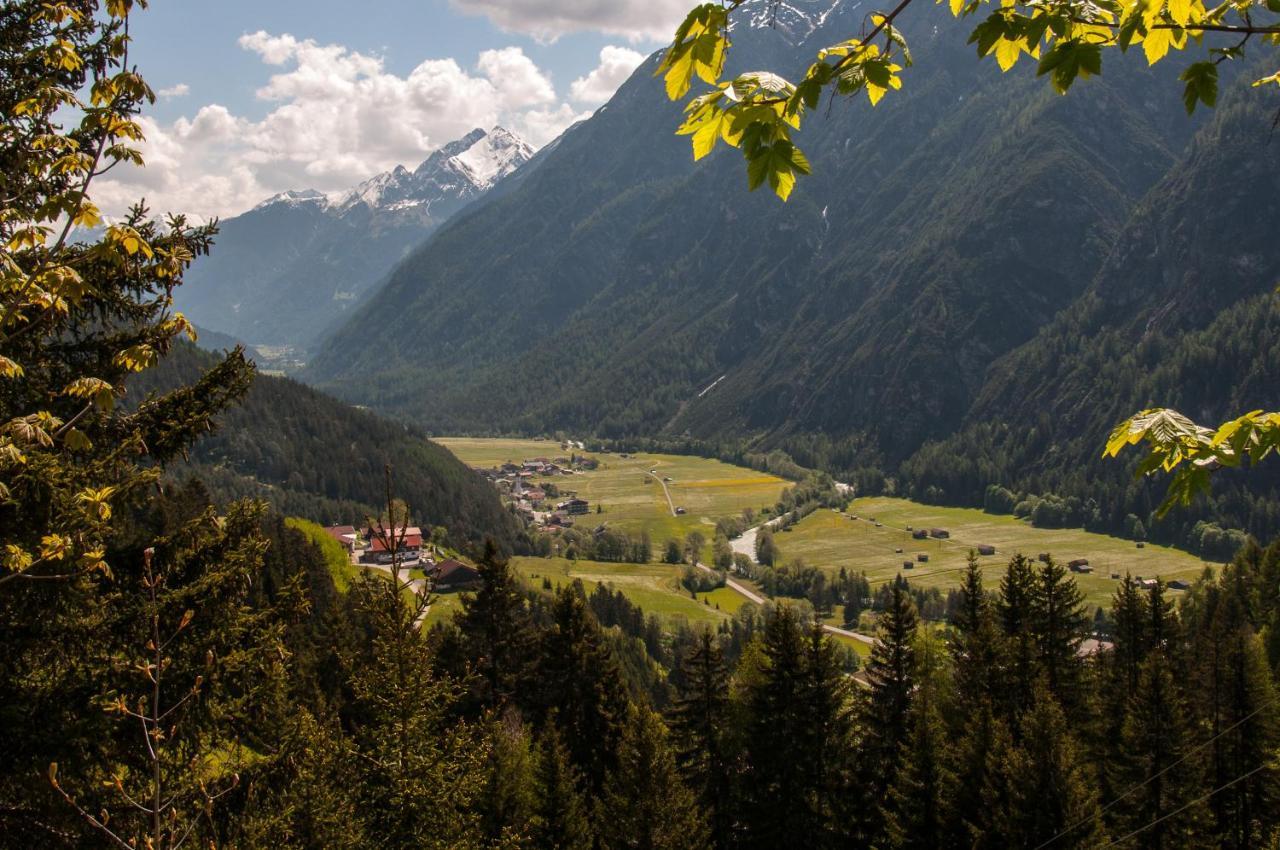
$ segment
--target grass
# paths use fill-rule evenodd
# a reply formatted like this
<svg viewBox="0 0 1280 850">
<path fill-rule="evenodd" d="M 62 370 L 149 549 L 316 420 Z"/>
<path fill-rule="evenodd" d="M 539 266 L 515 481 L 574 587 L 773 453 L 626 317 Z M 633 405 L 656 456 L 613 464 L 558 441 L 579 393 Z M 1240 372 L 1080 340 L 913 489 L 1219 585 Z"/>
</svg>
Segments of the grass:
<svg viewBox="0 0 1280 850">
<path fill-rule="evenodd" d="M 890 580 L 901 572 L 915 585 L 945 589 L 958 586 L 969 550 L 985 543 L 996 547 L 996 555 L 979 558 L 986 568 L 988 585 L 994 585 L 1011 555 L 1020 552 L 1031 557 L 1047 552 L 1060 562 L 1086 557 L 1095 572 L 1075 576 L 1090 605 L 1107 605 L 1117 583 L 1109 577 L 1113 572 L 1153 578 L 1193 580 L 1208 566 L 1193 554 L 1149 543 L 1141 550 L 1130 540 L 1073 529 L 1039 529 L 1011 516 L 989 514 L 977 509 L 937 507 L 889 497 L 873 497 L 854 500 L 846 515 L 823 509 L 803 519 L 792 531 L 775 535 L 784 562 L 799 556 L 809 565 L 834 570 L 843 567 L 859 572 L 865 571 L 873 586 Z M 948 540 L 914 540 L 905 527 L 923 528 L 941 527 L 951 532 Z M 928 564 L 916 563 L 912 571 L 902 571 L 902 561 L 913 560 L 919 552 L 930 555 Z"/>
<path fill-rule="evenodd" d="M 746 507 L 755 510 L 774 505 L 789 482 L 777 477 L 714 460 L 690 456 L 640 453 L 623 458 L 619 453 L 577 453 L 598 459 L 600 468 L 572 476 L 556 476 L 539 481 L 553 483 L 563 492 L 572 491 L 590 502 L 593 513 L 578 519 L 581 524 L 607 523 L 611 528 L 631 534 L 649 533 L 657 557 L 668 539 L 681 539 L 691 531 L 698 530 L 709 540 L 703 558 L 709 557 L 716 520 L 740 514 Z M 567 455 L 555 441 L 448 437 L 435 439 L 470 466 L 488 467 L 535 457 L 554 457 Z M 667 484 L 673 504 L 686 510 L 686 515 L 672 516 L 661 483 L 648 473 L 652 469 L 659 478 L 672 478 Z M 604 513 L 594 514 L 596 505 L 602 505 Z"/>
<path fill-rule="evenodd" d="M 514 569 L 535 587 L 539 587 L 543 578 L 548 578 L 553 585 L 567 586 L 576 579 L 581 580 L 588 595 L 600 584 L 610 585 L 644 610 L 646 615 L 652 614 L 667 622 L 677 618 L 685 618 L 690 624 L 703 623 L 715 624 L 726 618 L 742 604 L 743 599 L 726 588 L 699 595 L 696 602 L 679 583 L 682 567 L 656 563 L 644 564 L 608 563 L 558 558 L 514 557 L 511 562 Z M 737 598 L 736 604 L 727 593 Z M 710 604 L 701 602 L 705 596 Z M 721 610 L 714 608 L 718 602 Z"/>
<path fill-rule="evenodd" d="M 345 548 L 319 525 L 308 520 L 289 516 L 285 521 L 287 527 L 300 531 L 321 551 L 337 589 L 343 593 L 347 592 L 349 585 L 359 577 L 361 569 L 351 563 L 349 554 Z"/>
</svg>

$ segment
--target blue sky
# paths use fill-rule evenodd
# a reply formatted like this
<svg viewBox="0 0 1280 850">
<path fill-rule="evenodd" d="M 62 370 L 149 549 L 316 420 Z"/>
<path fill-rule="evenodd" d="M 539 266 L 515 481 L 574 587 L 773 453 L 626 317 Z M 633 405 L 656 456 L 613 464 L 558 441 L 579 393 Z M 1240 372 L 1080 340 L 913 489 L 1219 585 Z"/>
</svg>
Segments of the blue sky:
<svg viewBox="0 0 1280 850">
<path fill-rule="evenodd" d="M 691 0 L 367 0 L 362 4 L 329 0 L 153 0 L 150 8 L 134 13 L 132 59 L 161 98 L 144 116 L 146 170 L 120 173 L 99 187 L 96 200 L 111 214 L 143 195 L 155 210 L 184 210 L 200 217 L 235 214 L 279 190 L 304 188 L 337 191 L 401 163 L 412 166 L 434 149 L 473 128 L 501 123 L 539 146 L 602 104 L 643 58 L 662 44 Z"/>
</svg>

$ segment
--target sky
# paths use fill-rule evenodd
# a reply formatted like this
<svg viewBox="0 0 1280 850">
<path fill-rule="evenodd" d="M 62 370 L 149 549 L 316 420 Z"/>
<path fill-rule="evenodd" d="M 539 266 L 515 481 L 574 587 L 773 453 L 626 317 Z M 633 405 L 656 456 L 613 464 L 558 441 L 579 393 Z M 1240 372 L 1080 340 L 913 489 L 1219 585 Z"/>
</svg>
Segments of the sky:
<svg viewBox="0 0 1280 850">
<path fill-rule="evenodd" d="M 277 192 L 293 189 L 343 190 L 400 163 L 412 168 L 434 149 L 478 127 L 506 126 L 538 148 L 604 103 L 645 57 L 666 42 L 692 0 L 366 0 L 340 3 L 329 0 L 156 0 L 131 18 L 131 59 L 159 97 L 143 115 L 145 169 L 120 166 L 97 183 L 92 196 L 107 215 L 117 215 L 141 197 L 154 212 L 184 212 L 198 219 L 238 214 Z"/>
</svg>

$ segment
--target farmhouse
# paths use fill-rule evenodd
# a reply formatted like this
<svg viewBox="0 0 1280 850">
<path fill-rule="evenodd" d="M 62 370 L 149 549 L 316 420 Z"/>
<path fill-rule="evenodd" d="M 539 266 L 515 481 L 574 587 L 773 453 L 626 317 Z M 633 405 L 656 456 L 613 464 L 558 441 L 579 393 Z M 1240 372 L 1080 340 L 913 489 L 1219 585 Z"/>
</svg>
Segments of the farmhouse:
<svg viewBox="0 0 1280 850">
<path fill-rule="evenodd" d="M 395 529 L 385 529 L 380 526 L 366 528 L 362 533 L 369 546 L 361 560 L 384 564 L 392 562 L 393 554 L 390 547 L 394 545 L 399 556 L 406 561 L 415 561 L 420 557 L 423 543 L 422 533 L 419 527 L 402 527 Z"/>
<path fill-rule="evenodd" d="M 569 515 L 582 514 L 588 513 L 589 504 L 587 500 L 574 497 L 557 504 L 557 511 L 562 511 Z"/>
<path fill-rule="evenodd" d="M 1068 564 L 1069 569 L 1074 572 L 1081 573 L 1092 573 L 1092 568 L 1087 559 L 1081 558 L 1070 561 Z"/>
<path fill-rule="evenodd" d="M 325 532 L 336 540 L 350 553 L 354 552 L 357 547 L 358 534 L 354 526 L 346 525 L 334 526 L 324 528 Z"/>
<path fill-rule="evenodd" d="M 437 563 L 431 573 L 434 579 L 434 588 L 441 590 L 448 590 L 471 586 L 479 582 L 479 574 L 476 569 L 455 559 L 450 558 Z"/>
</svg>

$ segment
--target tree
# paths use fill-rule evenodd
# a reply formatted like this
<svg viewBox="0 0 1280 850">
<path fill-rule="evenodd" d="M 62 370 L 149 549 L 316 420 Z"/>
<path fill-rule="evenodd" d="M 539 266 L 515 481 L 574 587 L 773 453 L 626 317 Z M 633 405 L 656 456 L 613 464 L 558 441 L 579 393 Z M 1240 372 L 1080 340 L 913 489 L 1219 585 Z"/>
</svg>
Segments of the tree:
<svg viewBox="0 0 1280 850">
<path fill-rule="evenodd" d="M 997 605 L 1000 623 L 1005 639 L 1007 667 L 1007 688 L 1003 700 L 1013 714 L 1019 714 L 1029 706 L 1037 674 L 1037 647 L 1034 633 L 1036 578 L 1032 563 L 1021 554 L 1017 554 L 1010 561 L 1001 582 L 999 600 Z"/>
<path fill-rule="evenodd" d="M 774 537 L 771 530 L 766 526 L 759 529 L 756 536 L 755 555 L 758 563 L 768 566 L 774 566 L 778 558 Z"/>
<path fill-rule="evenodd" d="M 1117 828 L 1123 835 L 1134 831 L 1133 846 L 1149 850 L 1193 846 L 1203 843 L 1204 804 L 1194 802 L 1203 794 L 1201 763 L 1191 756 L 1191 725 L 1175 680 L 1175 670 L 1163 650 L 1156 649 L 1141 666 L 1138 688 L 1132 694 L 1121 730 L 1120 777 L 1117 793 L 1120 809 Z"/>
<path fill-rule="evenodd" d="M 638 850 L 697 850 L 707 846 L 707 829 L 692 792 L 682 782 L 667 740 L 667 731 L 656 713 L 637 707 L 627 722 L 619 753 L 618 766 L 607 778 L 602 792 L 597 819 L 600 824 L 600 844 L 607 850 L 634 848 Z"/>
<path fill-rule="evenodd" d="M 932 686 L 925 685 L 911 708 L 911 733 L 903 754 L 903 764 L 889 792 L 885 807 L 889 845 L 893 847 L 932 850 L 946 845 L 953 781 L 946 758 L 947 733 Z"/>
<path fill-rule="evenodd" d="M 684 562 L 684 555 L 679 541 L 673 539 L 669 539 L 666 545 L 664 557 L 664 562 L 671 564 L 679 564 Z"/>
<path fill-rule="evenodd" d="M 867 818 L 878 811 L 890 787 L 896 782 L 903 749 L 910 731 L 909 715 L 917 681 L 917 662 L 915 647 L 918 618 L 914 602 L 902 577 L 898 576 L 892 583 L 889 601 L 879 620 L 877 638 L 865 670 L 868 687 L 862 695 L 862 724 L 864 735 L 861 750 L 862 770 L 863 817 Z M 884 826 L 878 817 L 862 826 L 865 836 L 872 842 Z"/>
<path fill-rule="evenodd" d="M 587 807 L 580 790 L 578 777 L 553 718 L 542 734 L 537 767 L 537 790 L 535 810 L 531 831 L 535 847 L 559 850 L 590 850 L 594 843 Z"/>
<path fill-rule="evenodd" d="M 1083 602 L 1083 595 L 1065 568 L 1049 558 L 1041 567 L 1034 583 L 1032 599 L 1032 629 L 1038 649 L 1039 662 L 1050 691 L 1068 712 L 1081 704 L 1080 681 L 1082 665 L 1078 650 L 1088 631 L 1088 618 Z"/>
<path fill-rule="evenodd" d="M 719 643 L 710 630 L 704 629 L 697 634 L 693 646 L 681 660 L 678 692 L 669 711 L 669 722 L 678 765 L 685 781 L 706 813 L 713 847 L 724 848 L 729 846 L 732 821 L 731 802 L 731 756 L 728 742 L 730 718 L 729 675 Z"/>
<path fill-rule="evenodd" d="M 463 635 L 466 652 L 478 677 L 482 704 L 489 706 L 506 704 L 515 696 L 520 685 L 526 681 L 532 664 L 535 638 L 523 594 L 507 560 L 500 556 L 493 541 L 489 540 L 477 565 L 481 588 L 473 595 L 462 595 L 461 609 L 454 619 Z"/>
<path fill-rule="evenodd" d="M 683 550 L 684 556 L 687 563 L 696 565 L 699 561 L 702 548 L 705 544 L 705 537 L 699 532 L 695 530 L 689 532 L 686 536 L 684 541 Z"/>
</svg>

